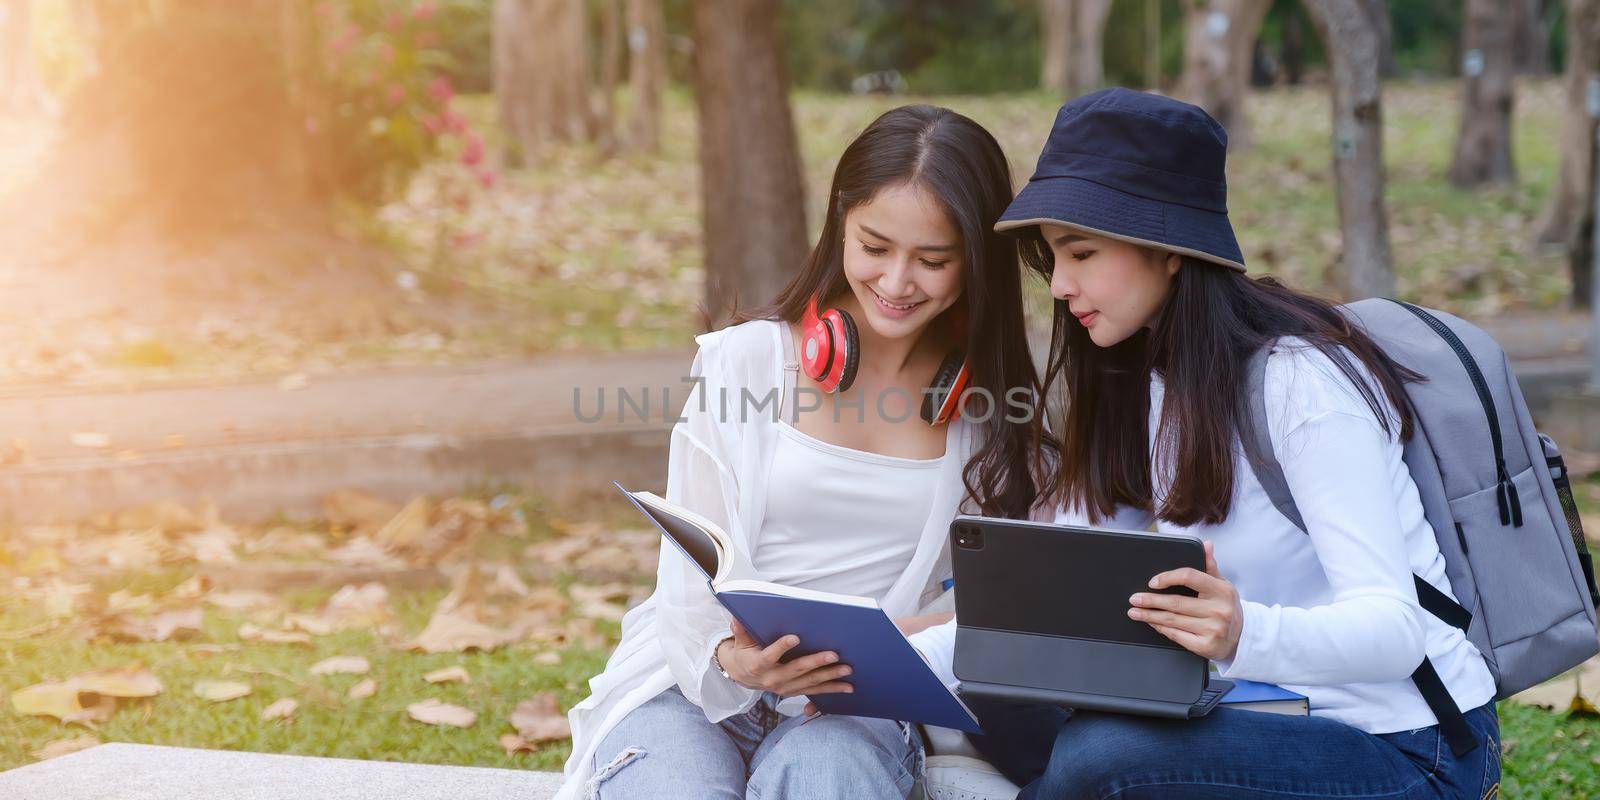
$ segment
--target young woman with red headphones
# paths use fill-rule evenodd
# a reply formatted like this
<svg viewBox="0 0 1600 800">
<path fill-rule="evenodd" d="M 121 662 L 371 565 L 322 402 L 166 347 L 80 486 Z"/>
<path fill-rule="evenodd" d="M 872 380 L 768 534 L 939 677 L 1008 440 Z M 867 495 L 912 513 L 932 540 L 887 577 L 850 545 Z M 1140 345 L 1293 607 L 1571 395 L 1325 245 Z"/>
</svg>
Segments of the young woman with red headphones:
<svg viewBox="0 0 1600 800">
<path fill-rule="evenodd" d="M 997 142 L 979 124 L 946 109 L 908 105 L 883 114 L 847 147 L 837 165 L 819 241 L 788 287 L 768 306 L 738 315 L 736 325 L 698 337 L 694 387 L 672 436 L 667 497 L 719 523 L 734 540 L 734 572 L 798 587 L 874 597 L 909 633 L 949 618 L 932 611 L 949 590 L 948 522 L 959 511 L 1018 517 L 1035 514 L 1040 447 L 1031 419 L 1032 393 L 1039 389 L 1025 334 L 1016 247 L 992 227 L 1012 198 L 1009 168 Z M 571 716 L 575 742 L 562 797 L 905 797 L 922 777 L 922 743 L 915 727 L 887 720 L 801 715 L 806 695 L 850 691 L 849 668 L 829 652 L 783 661 L 797 643 L 791 635 L 764 648 L 738 628 L 681 553 L 663 547 L 655 594 L 626 616 L 621 643 Z"/>
</svg>

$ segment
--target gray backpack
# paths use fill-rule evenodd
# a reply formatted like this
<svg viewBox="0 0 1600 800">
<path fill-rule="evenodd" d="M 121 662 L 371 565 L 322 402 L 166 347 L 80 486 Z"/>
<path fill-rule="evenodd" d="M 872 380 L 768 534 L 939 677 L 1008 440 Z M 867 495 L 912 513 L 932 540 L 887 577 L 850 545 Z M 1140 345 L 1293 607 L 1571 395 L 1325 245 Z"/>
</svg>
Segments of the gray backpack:
<svg viewBox="0 0 1600 800">
<path fill-rule="evenodd" d="M 1425 611 L 1462 630 L 1485 658 L 1501 699 L 1566 671 L 1600 651 L 1596 610 L 1600 603 L 1591 562 L 1564 465 L 1553 440 L 1536 431 L 1504 351 L 1487 333 L 1457 317 L 1397 301 L 1373 298 L 1339 307 L 1395 362 L 1424 376 L 1426 381 L 1408 384 L 1407 393 L 1415 415 L 1414 435 L 1404 446 L 1404 457 L 1443 556 L 1454 598 L 1414 575 L 1419 602 Z M 1303 532 L 1306 527 L 1289 491 L 1267 435 L 1263 380 L 1270 343 L 1249 360 L 1245 398 L 1251 403 L 1241 427 L 1241 441 L 1253 471 L 1276 507 Z M 1476 746 L 1471 731 L 1427 658 L 1411 676 L 1458 757 Z"/>
</svg>

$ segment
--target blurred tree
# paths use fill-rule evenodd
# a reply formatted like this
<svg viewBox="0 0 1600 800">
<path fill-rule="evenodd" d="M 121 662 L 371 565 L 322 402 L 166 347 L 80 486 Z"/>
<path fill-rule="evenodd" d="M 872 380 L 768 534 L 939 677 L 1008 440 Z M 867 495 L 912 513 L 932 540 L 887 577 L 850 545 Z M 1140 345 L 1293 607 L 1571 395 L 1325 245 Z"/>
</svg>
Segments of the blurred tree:
<svg viewBox="0 0 1600 800">
<path fill-rule="evenodd" d="M 629 79 L 632 107 L 629 124 L 628 143 L 631 148 L 645 152 L 657 152 L 660 140 L 662 97 L 668 76 L 666 30 L 661 0 L 627 0 L 627 38 L 629 54 Z"/>
<path fill-rule="evenodd" d="M 1103 43 L 1111 6 L 1110 0 L 1040 0 L 1040 9 L 1043 59 L 1040 84 L 1046 90 L 1068 97 L 1075 97 L 1097 90 L 1105 84 Z"/>
<path fill-rule="evenodd" d="M 1600 0 L 1566 0 L 1567 19 L 1566 82 L 1567 102 L 1561 137 L 1561 158 L 1555 190 L 1545 215 L 1544 238 L 1548 241 L 1552 233 L 1563 233 L 1568 253 L 1574 306 L 1587 309 L 1592 303 L 1596 233 L 1595 206 L 1600 189 L 1596 160 L 1600 158 L 1596 137 L 1600 123 Z"/>
<path fill-rule="evenodd" d="M 1565 95 L 1563 122 L 1559 141 L 1560 159 L 1551 196 L 1538 224 L 1537 242 L 1544 244 L 1567 244 L 1580 215 L 1594 170 L 1591 160 L 1595 121 L 1587 107 L 1587 94 L 1592 81 L 1600 80 L 1600 0 L 1566 0 L 1566 43 L 1564 81 Z M 1575 297 L 1588 302 L 1587 279 L 1588 268 L 1584 267 L 1581 274 L 1574 272 Z M 1583 282 L 1584 291 L 1576 292 L 1579 282 Z"/>
<path fill-rule="evenodd" d="M 1506 0 L 1466 0 L 1462 58 L 1463 98 L 1460 128 L 1448 177 L 1454 185 L 1464 187 L 1515 182 L 1515 174 L 1511 146 L 1514 59 L 1513 46 L 1514 6 Z"/>
<path fill-rule="evenodd" d="M 616 97 L 621 75 L 624 51 L 623 0 L 600 0 L 600 64 L 598 108 L 596 112 L 597 138 L 601 151 L 606 154 L 613 154 L 618 146 Z"/>
<path fill-rule="evenodd" d="M 1513 26 L 1512 32 L 1514 65 L 1517 74 L 1542 76 L 1550 74 L 1550 27 L 1546 17 L 1544 0 L 1509 0 L 1512 6 Z"/>
<path fill-rule="evenodd" d="M 494 65 L 494 87 L 502 124 L 513 146 L 507 160 L 515 164 L 532 157 L 545 143 L 561 141 L 593 141 L 600 129 L 591 102 L 591 85 L 587 35 L 587 17 L 585 5 L 564 0 L 495 0 L 492 45 Z"/>
<path fill-rule="evenodd" d="M 723 326 L 737 309 L 767 303 L 777 296 L 806 256 L 807 238 L 802 170 L 789 100 L 789 88 L 777 22 L 778 0 L 700 0 L 693 5 L 695 95 L 698 109 L 703 235 L 706 265 L 704 319 L 707 330 Z"/>
<path fill-rule="evenodd" d="M 1306 8 L 1321 38 L 1330 63 L 1333 117 L 1333 162 L 1342 238 L 1341 267 L 1337 286 L 1347 300 L 1394 294 L 1394 282 L 1384 198 L 1384 167 L 1382 151 L 1382 103 L 1379 70 L 1381 44 L 1378 24 L 1366 0 L 1306 0 Z"/>
<path fill-rule="evenodd" d="M 0 0 L 0 113 L 34 114 L 47 110 L 53 104 L 38 74 L 34 58 L 31 0 Z"/>
<path fill-rule="evenodd" d="M 1271 4 L 1270 0 L 1186 0 L 1183 14 L 1186 33 L 1184 63 L 1176 93 L 1178 97 L 1204 108 L 1224 126 L 1228 133 L 1230 149 L 1248 146 L 1251 137 L 1247 128 L 1244 107 L 1250 76 L 1252 56 L 1262 23 Z"/>
</svg>

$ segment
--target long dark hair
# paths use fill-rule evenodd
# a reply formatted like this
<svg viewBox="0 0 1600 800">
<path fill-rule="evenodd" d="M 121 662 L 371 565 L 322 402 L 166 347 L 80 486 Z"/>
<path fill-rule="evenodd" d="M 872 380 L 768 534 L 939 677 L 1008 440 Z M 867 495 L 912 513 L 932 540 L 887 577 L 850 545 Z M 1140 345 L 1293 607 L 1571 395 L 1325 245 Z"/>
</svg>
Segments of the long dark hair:
<svg viewBox="0 0 1600 800">
<path fill-rule="evenodd" d="M 927 105 L 907 105 L 887 111 L 872 123 L 844 150 L 834 173 L 825 220 L 817 242 L 800 271 L 771 305 L 735 315 L 735 322 L 753 319 L 800 320 L 810 297 L 831 298 L 849 289 L 842 262 L 845 217 L 850 210 L 874 199 L 882 190 L 908 184 L 920 186 L 933 195 L 961 234 L 965 274 L 963 298 L 933 323 L 940 330 L 959 309 L 967 314 L 965 350 L 970 370 L 969 391 L 981 389 L 965 409 L 982 418 L 979 448 L 962 472 L 966 490 L 983 514 L 994 516 L 1024 517 L 1040 495 L 1033 476 L 1040 473 L 1040 449 L 1050 445 L 1031 424 L 1004 408 L 1008 390 L 1023 389 L 1036 397 L 1041 388 L 1027 347 L 1016 246 L 1011 238 L 994 232 L 992 227 L 1013 198 L 1008 162 L 994 137 L 975 121 L 948 109 Z M 992 398 L 995 406 L 979 410 L 986 398 Z"/>
<path fill-rule="evenodd" d="M 1065 420 L 1061 428 L 1061 464 L 1046 497 L 1056 503 L 1084 508 L 1092 522 L 1111 516 L 1119 503 L 1153 510 L 1159 519 L 1181 525 L 1216 524 L 1227 518 L 1234 492 L 1235 442 L 1246 415 L 1246 361 L 1271 339 L 1298 335 L 1328 357 L 1358 390 L 1387 433 L 1393 433 L 1388 406 L 1396 410 L 1401 441 L 1411 437 L 1414 417 L 1403 384 L 1422 377 L 1396 364 L 1328 301 L 1287 287 L 1270 277 L 1250 278 L 1234 270 L 1185 255 L 1153 326 L 1112 347 L 1098 347 L 1070 314 L 1066 301 L 1056 300 L 1049 362 L 1036 425 L 1042 423 L 1056 377 L 1064 379 Z M 1171 471 L 1172 481 L 1158 507 L 1152 497 L 1149 390 L 1151 372 L 1159 373 L 1166 384 L 1154 450 L 1158 464 Z M 1048 276 L 1053 268 L 1053 253 L 1035 232 L 1022 239 L 1023 262 Z M 1356 360 L 1372 374 L 1371 383 L 1360 374 Z"/>
</svg>

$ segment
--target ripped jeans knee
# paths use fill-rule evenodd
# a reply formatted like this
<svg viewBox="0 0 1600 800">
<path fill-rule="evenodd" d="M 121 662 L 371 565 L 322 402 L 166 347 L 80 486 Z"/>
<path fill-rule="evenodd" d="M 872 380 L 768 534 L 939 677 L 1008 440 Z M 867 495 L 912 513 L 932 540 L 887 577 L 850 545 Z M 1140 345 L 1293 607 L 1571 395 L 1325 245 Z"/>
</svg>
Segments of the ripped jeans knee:
<svg viewBox="0 0 1600 800">
<path fill-rule="evenodd" d="M 641 746 L 627 746 L 607 764 L 594 770 L 592 775 L 585 785 L 585 800 L 599 800 L 600 787 L 608 780 L 630 764 L 647 756 L 647 751 Z"/>
</svg>

